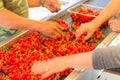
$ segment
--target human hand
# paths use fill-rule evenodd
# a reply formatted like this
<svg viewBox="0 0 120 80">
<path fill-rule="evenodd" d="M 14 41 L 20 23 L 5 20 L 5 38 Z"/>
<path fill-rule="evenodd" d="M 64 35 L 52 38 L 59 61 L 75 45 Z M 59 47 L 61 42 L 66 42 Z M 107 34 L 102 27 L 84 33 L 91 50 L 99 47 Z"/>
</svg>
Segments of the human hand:
<svg viewBox="0 0 120 80">
<path fill-rule="evenodd" d="M 39 31 L 43 34 L 49 37 L 55 38 L 59 37 L 62 33 L 61 29 L 62 31 L 62 27 L 57 23 L 52 21 L 47 21 L 45 22 L 41 22 L 40 26 L 42 27 L 38 28 L 37 26 L 37 31 Z"/>
<path fill-rule="evenodd" d="M 57 73 L 63 71 L 67 69 L 67 66 L 66 68 L 63 60 L 65 59 L 61 58 L 55 58 L 53 59 L 52 59 L 48 61 L 39 61 L 35 62 L 31 68 L 31 71 L 35 74 L 41 74 L 42 78 L 42 79 L 46 78 L 55 73 Z"/>
<path fill-rule="evenodd" d="M 116 19 L 115 20 L 111 20 L 108 22 L 110 27 L 112 31 L 116 32 L 120 32 L 120 20 Z"/>
<path fill-rule="evenodd" d="M 83 34 L 83 33 L 87 32 L 87 34 L 85 38 L 83 39 L 87 40 L 93 35 L 95 31 L 98 27 L 95 23 L 91 22 L 86 23 L 80 25 L 80 26 L 76 31 L 76 36 L 77 38 Z"/>
<path fill-rule="evenodd" d="M 59 0 L 42 0 L 43 6 L 50 10 L 52 12 L 58 12 L 60 9 L 61 4 L 60 4 Z"/>
</svg>

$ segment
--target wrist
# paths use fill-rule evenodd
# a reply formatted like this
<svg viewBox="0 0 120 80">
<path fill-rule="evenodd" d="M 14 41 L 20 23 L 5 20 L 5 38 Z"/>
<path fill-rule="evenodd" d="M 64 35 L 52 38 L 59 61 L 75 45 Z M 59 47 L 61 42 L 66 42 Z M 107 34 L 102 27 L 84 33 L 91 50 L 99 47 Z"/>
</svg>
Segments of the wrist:
<svg viewBox="0 0 120 80">
<path fill-rule="evenodd" d="M 68 59 L 67 61 L 68 57 L 69 56 L 65 56 L 63 57 L 58 57 L 57 60 L 58 58 L 57 62 L 60 62 L 60 65 L 66 69 L 68 69 L 69 68 L 68 63 Z"/>
<path fill-rule="evenodd" d="M 74 67 L 70 65 L 72 64 L 71 58 L 73 57 L 69 56 L 64 56 L 62 60 L 64 63 L 65 68 L 72 68 Z"/>
<path fill-rule="evenodd" d="M 96 18 L 92 21 L 91 21 L 97 29 L 98 28 L 100 27 L 102 23 L 100 19 L 98 18 Z"/>
<path fill-rule="evenodd" d="M 22 25 L 22 29 L 24 29 L 34 31 L 38 31 L 39 28 L 38 28 L 40 24 L 39 23 L 39 22 L 25 18 L 21 21 L 20 25 L 21 24 Z"/>
</svg>

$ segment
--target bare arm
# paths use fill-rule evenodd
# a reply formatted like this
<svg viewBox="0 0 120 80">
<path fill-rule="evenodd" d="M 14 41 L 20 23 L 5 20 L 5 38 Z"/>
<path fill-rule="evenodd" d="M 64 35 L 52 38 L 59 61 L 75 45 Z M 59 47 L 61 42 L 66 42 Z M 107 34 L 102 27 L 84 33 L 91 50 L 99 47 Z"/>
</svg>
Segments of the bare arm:
<svg viewBox="0 0 120 80">
<path fill-rule="evenodd" d="M 16 29 L 25 29 L 34 30 L 32 29 L 36 27 L 34 26 L 33 28 L 32 26 L 33 24 L 31 26 L 31 22 L 34 23 L 35 26 L 36 24 L 37 26 L 38 22 L 35 22 L 26 18 L 20 16 L 15 14 L 15 13 L 12 12 L 6 9 L 2 9 L 4 10 L 0 11 L 0 24 L 6 26 L 7 28 Z"/>
<path fill-rule="evenodd" d="M 65 70 L 69 68 L 76 68 L 81 69 L 85 68 L 89 69 L 93 69 L 92 62 L 92 53 L 94 52 L 86 52 L 88 53 L 81 54 L 77 54 L 68 56 L 60 57 L 47 61 L 39 61 L 34 63 L 34 65 L 33 65 L 31 70 L 35 73 L 33 74 L 41 74 L 43 79 L 44 78 L 45 78 L 52 74 L 60 72 Z"/>
<path fill-rule="evenodd" d="M 103 9 L 99 16 L 94 19 L 93 22 L 97 22 L 98 25 L 100 25 L 105 22 L 105 21 L 109 19 L 117 13 L 119 12 L 120 8 L 120 0 L 111 0 L 108 4 L 104 9 L 104 11 Z"/>
<path fill-rule="evenodd" d="M 89 69 L 93 69 L 92 62 L 92 53 L 94 52 L 90 51 L 92 52 L 88 52 L 83 54 L 77 54 L 69 56 L 65 58 L 66 60 L 65 59 L 66 63 L 66 66 L 68 66 L 68 68 L 76 68 L 80 69 L 84 68 Z"/>
<path fill-rule="evenodd" d="M 84 69 L 82 68 L 89 69 L 107 69 L 120 67 L 120 44 L 116 45 L 118 46 L 114 46 L 103 48 L 97 48 L 96 50 L 88 52 L 81 54 L 83 53 L 79 54 L 76 54 L 68 56 L 60 57 L 53 59 L 52 59 L 48 61 L 39 61 L 35 63 L 34 64 L 31 69 L 34 73 L 35 74 L 41 74 L 43 79 L 44 78 L 45 78 L 52 74 L 60 72 L 66 70 L 64 69 L 73 68 Z"/>
<path fill-rule="evenodd" d="M 93 21 L 86 23 L 82 24 L 77 30 L 76 33 L 76 37 L 82 36 L 81 35 L 85 32 L 87 32 L 87 37 L 86 35 L 85 39 L 89 39 L 93 34 L 97 28 L 101 26 L 101 24 L 102 24 L 113 16 L 118 12 L 119 12 L 120 8 L 120 3 L 119 5 L 120 1 L 120 0 L 111 0 L 108 4 L 101 12 Z"/>
<path fill-rule="evenodd" d="M 43 22 L 44 21 L 39 22 L 37 21 L 31 20 L 27 18 L 22 17 L 6 9 L 4 9 L 0 11 L 0 24 L 6 26 L 7 28 L 16 29 L 24 29 L 38 31 L 42 33 L 47 36 L 55 38 L 55 37 L 60 36 L 61 32 L 60 27 L 60 25 L 59 25 L 55 22 L 48 21 L 50 22 L 47 21 Z"/>
</svg>

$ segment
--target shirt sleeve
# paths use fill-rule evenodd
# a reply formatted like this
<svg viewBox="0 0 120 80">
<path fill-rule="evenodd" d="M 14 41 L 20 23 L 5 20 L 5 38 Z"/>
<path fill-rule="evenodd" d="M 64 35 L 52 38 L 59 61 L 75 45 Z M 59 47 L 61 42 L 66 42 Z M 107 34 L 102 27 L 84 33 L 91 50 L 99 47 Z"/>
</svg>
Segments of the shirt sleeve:
<svg viewBox="0 0 120 80">
<path fill-rule="evenodd" d="M 4 9 L 4 4 L 3 0 L 0 0 L 0 11 Z"/>
<path fill-rule="evenodd" d="M 94 69 L 107 69 L 116 68 L 120 67 L 120 44 L 119 44 L 115 46 L 112 46 L 104 48 L 100 48 L 96 49 L 93 53 L 92 59 L 93 61 L 93 65 Z"/>
</svg>

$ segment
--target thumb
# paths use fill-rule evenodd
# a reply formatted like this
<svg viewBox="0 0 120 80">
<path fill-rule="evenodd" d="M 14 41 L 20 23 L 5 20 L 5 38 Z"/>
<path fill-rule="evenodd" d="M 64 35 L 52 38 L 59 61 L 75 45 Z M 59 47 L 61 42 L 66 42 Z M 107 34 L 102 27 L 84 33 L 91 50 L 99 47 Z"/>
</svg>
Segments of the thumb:
<svg viewBox="0 0 120 80">
<path fill-rule="evenodd" d="M 87 33 L 86 37 L 83 39 L 87 40 L 94 34 L 92 33 Z"/>
<path fill-rule="evenodd" d="M 42 79 L 44 79 L 50 76 L 52 74 L 50 72 L 46 72 L 42 74 Z"/>
</svg>

